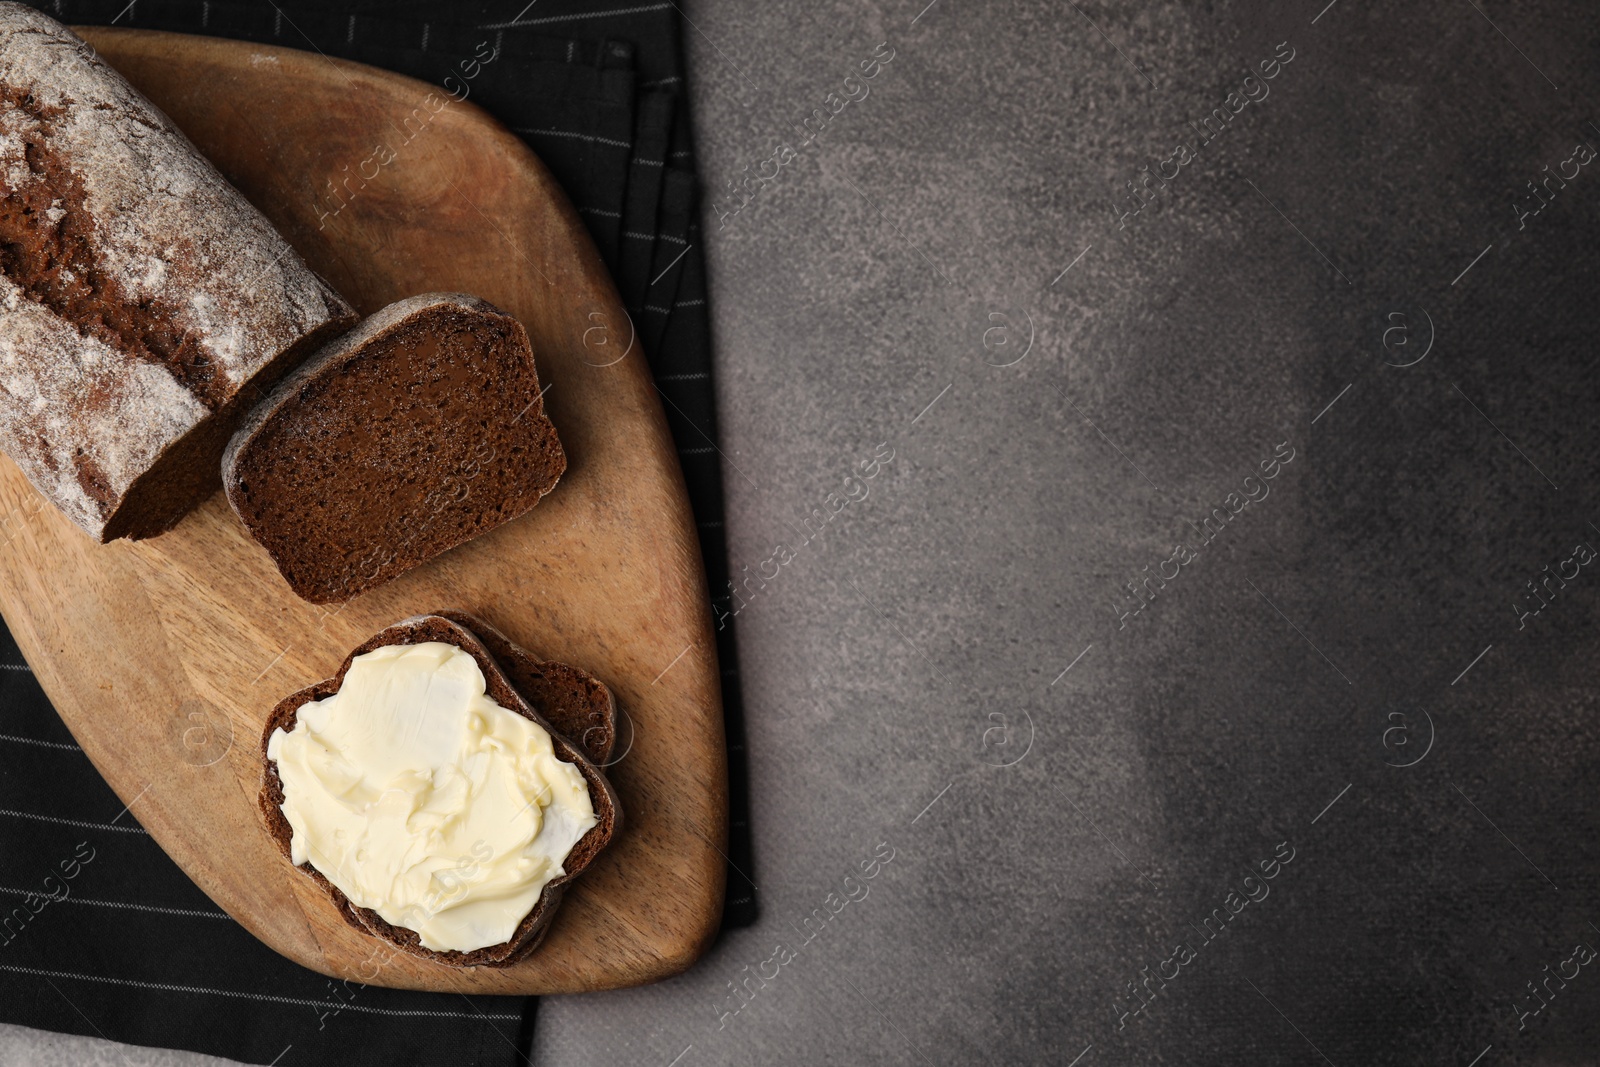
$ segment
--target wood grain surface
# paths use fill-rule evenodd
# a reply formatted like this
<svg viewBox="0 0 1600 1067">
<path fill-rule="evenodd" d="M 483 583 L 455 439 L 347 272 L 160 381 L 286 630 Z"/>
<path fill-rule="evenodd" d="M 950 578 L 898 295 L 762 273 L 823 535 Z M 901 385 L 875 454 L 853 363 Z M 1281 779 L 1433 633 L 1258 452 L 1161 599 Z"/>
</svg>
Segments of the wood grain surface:
<svg viewBox="0 0 1600 1067">
<path fill-rule="evenodd" d="M 152 836 L 214 901 L 275 950 L 323 974 L 386 986 L 460 992 L 539 994 L 634 986 L 682 971 L 706 948 L 720 920 L 727 811 L 725 754 L 716 659 L 698 542 L 673 444 L 633 328 L 577 216 L 547 171 L 520 141 L 481 111 L 426 84 L 313 53 L 145 30 L 80 30 L 102 56 L 145 92 L 364 314 L 412 293 L 453 289 L 481 296 L 517 315 L 531 335 L 549 410 L 570 459 L 559 487 L 530 513 L 344 605 L 312 606 L 294 596 L 218 493 L 171 532 L 144 542 L 97 545 L 41 500 L 8 460 L 0 460 L 0 609 L 45 690 L 90 758 Z M 452 969 L 398 954 L 344 924 L 319 889 L 278 855 L 256 815 L 261 724 L 278 698 L 334 673 L 343 656 L 370 634 L 405 616 L 448 607 L 475 612 L 539 655 L 584 666 L 611 685 L 629 722 L 610 773 L 626 814 L 625 832 L 572 888 L 544 945 L 529 959 L 508 969 Z"/>
</svg>

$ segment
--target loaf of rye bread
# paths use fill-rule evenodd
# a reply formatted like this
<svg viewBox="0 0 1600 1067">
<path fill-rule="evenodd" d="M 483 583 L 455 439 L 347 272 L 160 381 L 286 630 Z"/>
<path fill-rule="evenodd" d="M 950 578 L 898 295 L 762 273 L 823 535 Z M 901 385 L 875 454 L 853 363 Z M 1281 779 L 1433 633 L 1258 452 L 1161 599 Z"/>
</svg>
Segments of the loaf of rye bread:
<svg viewBox="0 0 1600 1067">
<path fill-rule="evenodd" d="M 0 446 L 41 493 L 98 540 L 151 536 L 173 525 L 218 485 L 218 461 L 238 418 L 284 371 L 356 319 L 352 308 L 309 269 L 262 215 L 243 198 L 168 119 L 67 28 L 21 4 L 0 3 Z"/>
<path fill-rule="evenodd" d="M 553 488 L 566 467 L 565 453 L 547 417 L 527 333 L 518 321 L 483 300 L 462 294 L 438 293 L 412 297 L 384 308 L 320 350 L 276 387 L 239 427 L 223 458 L 223 483 L 234 510 L 298 595 L 317 604 L 347 599 L 526 512 Z"/>
<path fill-rule="evenodd" d="M 285 698 L 270 712 L 259 747 L 264 763 L 259 802 L 266 827 L 282 854 L 292 862 L 292 830 L 281 809 L 285 795 L 275 762 L 267 757 L 267 746 L 275 730 L 293 731 L 300 706 L 336 694 L 355 657 L 387 645 L 444 642 L 460 648 L 472 656 L 485 676 L 487 695 L 501 706 L 534 721 L 551 733 L 555 756 L 576 766 L 586 781 L 597 822 L 574 846 L 563 863 L 564 874 L 548 883 L 509 941 L 468 952 L 430 950 L 422 946 L 416 932 L 392 925 L 370 909 L 357 907 L 308 862 L 298 867 L 325 891 L 348 924 L 412 955 L 454 966 L 507 966 L 525 958 L 539 945 L 570 882 L 584 871 L 621 830 L 622 814 L 615 792 L 599 766 L 609 756 L 615 737 L 615 707 L 606 686 L 574 667 L 538 661 L 493 628 L 465 613 L 451 611 L 407 618 L 380 632 L 347 655 L 336 675 Z M 539 710 L 514 681 L 519 677 L 552 701 Z M 592 741 L 587 747 L 568 740 L 580 727 Z M 489 644 L 500 649 L 504 660 L 490 654 Z M 517 666 L 503 670 L 506 659 Z"/>
</svg>

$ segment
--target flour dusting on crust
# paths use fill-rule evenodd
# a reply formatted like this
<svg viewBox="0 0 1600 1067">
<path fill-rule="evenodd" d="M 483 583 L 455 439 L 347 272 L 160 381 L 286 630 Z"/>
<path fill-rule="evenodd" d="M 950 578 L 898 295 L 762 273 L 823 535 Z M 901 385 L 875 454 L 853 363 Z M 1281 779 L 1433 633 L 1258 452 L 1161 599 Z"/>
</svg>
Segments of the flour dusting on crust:
<svg viewBox="0 0 1600 1067">
<path fill-rule="evenodd" d="M 47 249 L 70 248 L 81 263 L 37 252 L 17 266 L 14 237 L 8 276 L 0 276 L 0 446 L 45 495 L 88 532 L 102 540 L 119 509 L 157 509 L 129 491 L 160 460 L 197 486 L 217 471 L 220 446 L 188 463 L 182 451 L 218 435 L 200 432 L 211 419 L 235 420 L 266 372 L 281 373 L 286 354 L 314 334 L 320 340 L 355 319 L 351 307 L 314 274 L 261 214 L 239 194 L 170 121 L 69 30 L 31 8 L 0 2 L 0 196 L 29 241 Z M 134 537 L 170 525 L 176 514 L 120 516 Z M 169 513 L 184 487 L 155 487 L 147 494 Z"/>
</svg>

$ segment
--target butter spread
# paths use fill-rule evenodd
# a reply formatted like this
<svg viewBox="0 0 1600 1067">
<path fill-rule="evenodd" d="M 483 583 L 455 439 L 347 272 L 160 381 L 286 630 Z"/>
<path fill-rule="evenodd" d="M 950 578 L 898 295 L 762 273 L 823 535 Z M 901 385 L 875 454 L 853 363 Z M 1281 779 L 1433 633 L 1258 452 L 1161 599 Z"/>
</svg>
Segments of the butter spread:
<svg viewBox="0 0 1600 1067">
<path fill-rule="evenodd" d="M 359 907 L 371 909 L 390 924 L 416 931 L 424 948 L 467 952 L 508 941 L 547 883 L 565 873 L 562 864 L 573 846 L 597 822 L 585 780 L 577 767 L 556 757 L 548 731 L 488 697 L 484 675 L 471 655 L 445 642 L 383 646 L 353 659 L 337 694 L 299 707 L 294 729 L 273 731 L 266 753 L 276 764 L 285 794 L 281 809 L 292 830 L 292 861 L 308 862 Z"/>
</svg>

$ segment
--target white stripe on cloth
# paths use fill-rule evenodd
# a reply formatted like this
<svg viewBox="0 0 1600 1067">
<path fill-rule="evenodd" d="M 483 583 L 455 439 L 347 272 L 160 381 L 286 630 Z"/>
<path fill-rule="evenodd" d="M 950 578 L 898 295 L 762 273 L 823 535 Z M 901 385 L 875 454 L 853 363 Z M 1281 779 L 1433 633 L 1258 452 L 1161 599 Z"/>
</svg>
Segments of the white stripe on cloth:
<svg viewBox="0 0 1600 1067">
<path fill-rule="evenodd" d="M 9 816 L 83 828 L 108 830 L 122 832 L 144 834 L 148 833 L 140 826 L 122 826 L 111 824 L 76 820 L 0 808 L 0 816 Z"/>
<path fill-rule="evenodd" d="M 27 897 L 46 897 L 59 903 L 74 903 L 156 913 L 225 920 L 232 921 L 232 917 L 223 911 L 175 908 L 69 896 L 62 898 L 55 898 L 52 894 L 36 890 L 26 890 L 10 887 L 0 886 L 0 892 Z"/>
<path fill-rule="evenodd" d="M 613 17 L 628 14 L 664 10 L 673 6 L 670 2 L 602 11 L 571 14 L 483 25 L 480 29 L 496 29 L 515 28 L 575 20 Z"/>
<path fill-rule="evenodd" d="M 0 734 L 0 741 L 6 741 L 72 751 L 83 751 L 80 747 L 76 745 L 6 734 Z"/>
<path fill-rule="evenodd" d="M 631 148 L 632 146 L 629 142 L 587 134 L 577 132 L 523 127 L 513 127 L 514 132 L 521 134 L 535 134 L 571 138 L 618 147 Z"/>
<path fill-rule="evenodd" d="M 331 1001 L 155 982 L 51 970 L 0 963 L 0 971 L 37 976 L 80 980 L 128 987 L 197 994 L 205 994 L 300 1006 L 321 1007 L 398 1017 L 436 1017 L 474 1020 L 521 1021 L 521 1014 L 479 1012 L 475 1013 L 412 1009 L 396 1009 L 356 1004 L 346 1001 Z"/>
</svg>

